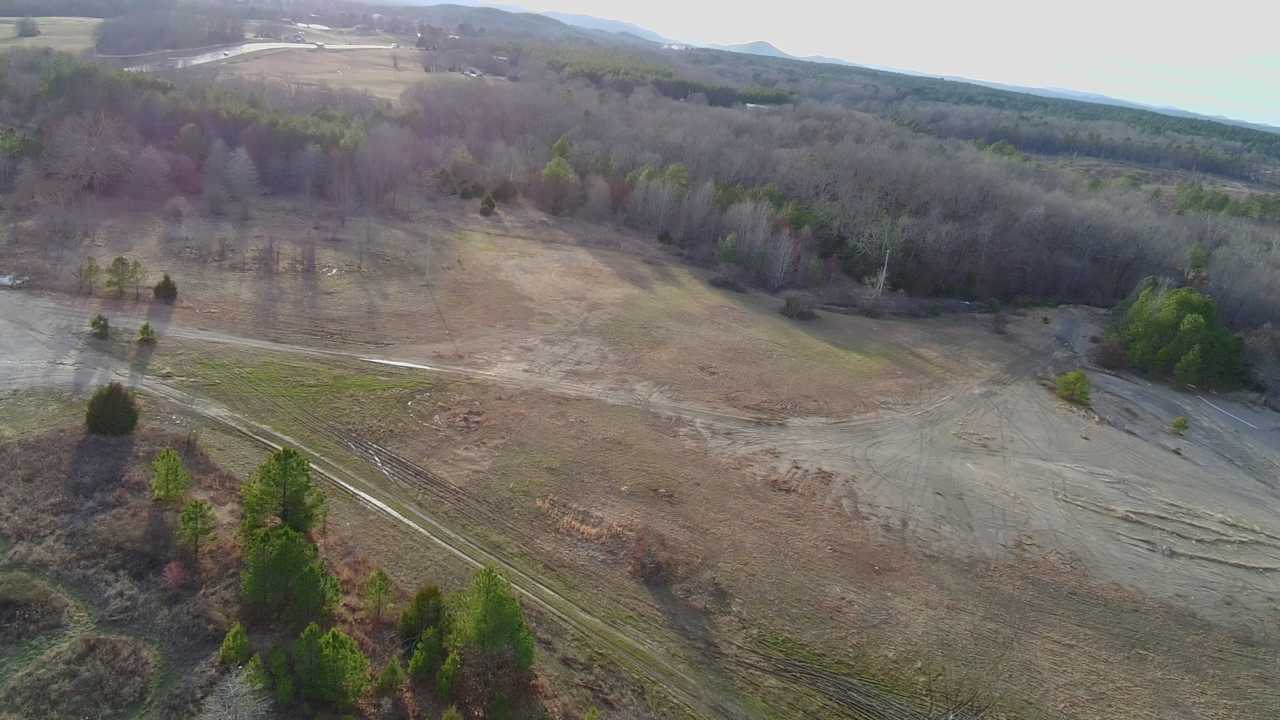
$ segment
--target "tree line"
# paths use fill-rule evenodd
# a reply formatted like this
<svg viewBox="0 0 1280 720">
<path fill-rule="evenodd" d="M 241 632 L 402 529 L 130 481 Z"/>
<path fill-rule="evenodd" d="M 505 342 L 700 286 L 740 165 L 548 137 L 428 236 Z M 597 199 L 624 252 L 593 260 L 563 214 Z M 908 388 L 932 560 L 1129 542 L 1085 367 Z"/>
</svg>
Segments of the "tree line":
<svg viewBox="0 0 1280 720">
<path fill-rule="evenodd" d="M 343 213 L 395 207 L 403 193 L 431 190 L 505 202 L 522 193 L 550 210 L 632 225 L 671 243 L 698 263 L 723 263 L 768 288 L 813 287 L 841 272 L 883 291 L 1012 300 L 1020 297 L 1099 304 L 1116 303 L 1147 275 L 1181 276 L 1189 248 L 1202 246 L 1209 255 L 1209 287 L 1226 319 L 1236 326 L 1262 323 L 1280 308 L 1276 228 L 1247 218 L 1179 216 L 1145 193 L 1124 185 L 1085 187 L 1073 176 L 1027 158 L 933 135 L 832 102 L 799 101 L 776 108 L 716 107 L 700 99 L 674 101 L 647 85 L 621 89 L 569 77 L 527 53 L 518 84 L 440 83 L 413 86 L 394 107 L 354 93 L 284 90 L 253 82 L 188 79 L 181 83 L 108 71 L 54 53 L 30 52 L 4 55 L 3 120 L 12 129 L 7 177 L 20 196 L 57 200 L 81 193 L 114 193 L 159 182 L 151 197 L 175 191 L 206 196 L 211 211 L 252 192 L 297 193 L 331 202 Z"/>
</svg>

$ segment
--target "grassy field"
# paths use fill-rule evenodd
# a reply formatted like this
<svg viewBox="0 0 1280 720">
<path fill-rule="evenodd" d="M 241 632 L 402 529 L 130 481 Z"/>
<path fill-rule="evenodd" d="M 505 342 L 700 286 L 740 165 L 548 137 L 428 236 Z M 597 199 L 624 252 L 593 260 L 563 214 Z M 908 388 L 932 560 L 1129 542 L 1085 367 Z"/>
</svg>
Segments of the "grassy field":
<svg viewBox="0 0 1280 720">
<path fill-rule="evenodd" d="M 1180 649 L 1189 634 L 1214 647 L 1230 641 L 1186 615 L 1098 585 L 1050 562 L 966 563 L 921 555 L 873 542 L 825 499 L 820 475 L 787 486 L 691 447 L 689 427 L 634 409 L 398 369 L 241 351 L 163 339 L 153 358 L 153 371 L 289 434 L 410 507 L 421 507 L 500 553 L 591 611 L 639 634 L 697 673 L 708 688 L 731 687 L 752 714 L 781 717 L 834 716 L 841 698 L 873 687 L 901 698 L 977 698 L 996 703 L 1001 718 L 1052 718 L 1052 707 L 1072 706 L 1086 688 L 1105 683 L 1109 692 L 1075 717 L 1149 717 L 1123 708 L 1157 707 L 1156 686 L 1168 692 L 1192 671 Z M 422 539 L 354 509 L 338 521 L 370 556 L 410 583 L 423 572 Z M 627 563 L 640 537 L 662 537 L 670 587 L 637 581 Z M 1256 658 L 1249 652 L 1228 656 L 1234 683 L 1254 682 Z M 394 462 L 432 468 L 429 475 L 383 474 Z M 1114 638 L 1110 619 L 1121 615 L 1133 633 Z M 1154 666 L 1126 663 L 1132 652 L 1162 659 Z M 778 686 L 778 677 L 792 677 L 794 685 Z"/>
<path fill-rule="evenodd" d="M 220 65 L 220 71 L 237 76 L 284 82 L 296 85 L 317 87 L 322 85 L 366 91 L 375 96 L 390 100 L 397 99 L 406 88 L 425 80 L 436 82 L 498 82 L 490 79 L 480 80 L 468 78 L 456 73 L 424 73 L 413 49 L 381 50 L 350 50 L 321 52 L 301 48 L 259 52 L 232 59 Z M 357 37 L 333 42 L 381 42 Z"/>
<path fill-rule="evenodd" d="M 17 38 L 15 24 L 18 18 L 0 18 L 0 51 L 23 47 L 49 47 L 56 50 L 74 53 L 92 49 L 94 45 L 94 30 L 101 20 L 94 18 L 57 17 L 34 17 L 41 31 L 40 36 L 28 38 Z"/>
</svg>

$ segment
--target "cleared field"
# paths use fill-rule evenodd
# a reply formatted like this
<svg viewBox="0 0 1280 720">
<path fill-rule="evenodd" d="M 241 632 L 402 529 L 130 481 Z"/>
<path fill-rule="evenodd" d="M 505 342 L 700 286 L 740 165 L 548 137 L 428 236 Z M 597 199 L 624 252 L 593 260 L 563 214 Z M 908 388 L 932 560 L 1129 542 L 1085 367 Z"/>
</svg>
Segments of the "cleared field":
<svg viewBox="0 0 1280 720">
<path fill-rule="evenodd" d="M 175 307 L 112 299 L 5 293 L 0 324 L 13 384 L 93 383 L 111 373 L 163 394 L 188 392 L 194 410 L 273 429 L 406 517 L 436 523 L 519 572 L 548 613 L 570 618 L 566 636 L 585 635 L 654 695 L 623 712 L 626 717 L 677 715 L 654 699 L 662 689 L 701 688 L 701 715 L 725 717 L 858 717 L 856 706 L 903 718 L 922 706 L 977 698 L 1019 718 L 1271 718 L 1280 704 L 1273 682 L 1280 655 L 1266 625 L 1276 610 L 1274 502 L 1269 493 L 1277 453 L 1267 417 L 1241 406 L 1095 372 L 1093 410 L 1062 405 L 1041 383 L 1044 376 L 1079 364 L 1098 317 L 1089 309 L 1059 308 L 1011 318 L 1008 335 L 997 336 L 979 315 L 907 320 L 828 315 L 804 325 L 781 318 L 773 296 L 719 292 L 649 240 L 614 229 L 569 222 L 550 225 L 516 207 L 484 222 L 458 204 L 411 208 L 395 221 L 304 222 L 287 206 L 263 202 L 247 225 L 194 216 L 173 234 L 152 216 L 114 212 L 98 226 L 99 260 L 129 251 L 177 278 L 181 298 Z M 359 547 L 413 582 L 430 542 L 385 514 L 361 521 L 371 530 Z M 10 250 L 4 259 L 46 288 L 67 287 L 80 250 L 31 258 Z M 59 404 L 16 403 L 13 435 L 54 421 Z M 83 341 L 85 319 L 100 310 L 110 315 L 116 338 L 107 345 Z M 160 331 L 160 345 L 144 351 L 128 339 L 145 316 Z M 1173 439 L 1164 428 L 1175 414 L 1192 418 L 1188 436 Z M 308 248 L 315 250 L 315 272 L 303 271 Z"/>
<path fill-rule="evenodd" d="M 220 72 L 237 76 L 283 82 L 293 85 L 318 87 L 322 85 L 366 91 L 375 96 L 391 100 L 397 99 L 406 88 L 425 80 L 436 82 L 484 82 L 453 73 L 425 74 L 412 49 L 317 51 L 300 48 L 268 51 L 229 60 L 218 67 Z M 365 41 L 358 38 L 346 38 L 346 42 Z M 398 59 L 399 69 L 394 66 Z"/>
<path fill-rule="evenodd" d="M 0 52 L 9 49 L 23 47 L 48 47 L 61 51 L 73 53 L 92 49 L 94 45 L 94 30 L 102 20 L 95 18 L 55 17 L 38 17 L 33 19 L 38 23 L 41 33 L 38 37 L 24 38 L 17 38 L 15 24 L 19 18 L 7 17 L 0 17 Z"/>
</svg>

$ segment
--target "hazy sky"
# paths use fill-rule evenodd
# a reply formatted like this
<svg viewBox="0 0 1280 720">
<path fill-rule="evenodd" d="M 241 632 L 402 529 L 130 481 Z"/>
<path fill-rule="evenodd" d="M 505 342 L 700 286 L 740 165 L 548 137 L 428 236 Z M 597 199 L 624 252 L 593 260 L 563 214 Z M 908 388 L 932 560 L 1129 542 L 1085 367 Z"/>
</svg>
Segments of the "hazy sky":
<svg viewBox="0 0 1280 720">
<path fill-rule="evenodd" d="M 863 64 L 1023 85 L 1088 91 L 1140 102 L 1280 125 L 1280 0 L 1221 0 L 1211 3 L 1170 0 L 1082 0 L 1052 3 L 1023 0 L 832 2 L 797 0 L 764 3 L 693 0 L 531 0 L 521 4 L 536 9 L 587 14 L 632 22 L 673 39 L 725 44 L 765 40 L 794 55 L 822 54 Z"/>
</svg>

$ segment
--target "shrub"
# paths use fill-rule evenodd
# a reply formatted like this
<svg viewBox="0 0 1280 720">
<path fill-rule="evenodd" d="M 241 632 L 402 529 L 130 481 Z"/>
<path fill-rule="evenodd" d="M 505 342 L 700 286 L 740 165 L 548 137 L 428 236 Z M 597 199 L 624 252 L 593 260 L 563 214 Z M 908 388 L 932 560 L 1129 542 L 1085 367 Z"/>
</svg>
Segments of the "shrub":
<svg viewBox="0 0 1280 720">
<path fill-rule="evenodd" d="M 157 336 L 153 328 L 149 322 L 144 322 L 139 329 L 138 343 L 150 345 L 156 343 Z"/>
<path fill-rule="evenodd" d="M 248 661 L 253 652 L 249 643 L 246 631 L 241 623 L 237 622 L 228 631 L 224 637 L 219 650 L 219 660 L 222 664 L 230 666 L 238 666 Z"/>
<path fill-rule="evenodd" d="M 402 689 L 406 680 L 406 674 L 402 667 L 398 656 L 393 656 L 383 670 L 378 676 L 375 685 L 375 692 L 381 696 L 394 695 Z"/>
<path fill-rule="evenodd" d="M 109 321 L 103 314 L 97 314 L 90 322 L 90 326 L 92 334 L 95 338 L 104 340 L 108 338 L 109 334 Z"/>
<path fill-rule="evenodd" d="M 450 706 L 445 711 L 441 717 L 441 720 L 463 720 L 463 716 L 456 706 Z"/>
<path fill-rule="evenodd" d="M 487 217 L 494 214 L 496 207 L 496 202 L 492 193 L 487 193 L 483 198 L 480 205 L 480 214 Z"/>
<path fill-rule="evenodd" d="M 1187 417 L 1183 416 L 1177 416 L 1172 420 L 1170 427 L 1171 432 L 1178 435 L 1183 435 L 1189 428 L 1189 421 Z"/>
<path fill-rule="evenodd" d="M 100 435 L 119 436 L 131 433 L 136 426 L 138 419 L 138 408 L 130 392 L 118 383 L 113 382 L 97 391 L 90 400 L 86 414 L 86 426 L 91 433 Z"/>
<path fill-rule="evenodd" d="M 443 599 L 439 589 L 433 585 L 426 585 L 419 589 L 401 615 L 399 626 L 399 630 L 402 641 L 409 643 L 416 642 L 428 628 L 439 628 L 444 624 L 445 614 Z"/>
<path fill-rule="evenodd" d="M 167 590 L 171 592 L 177 592 L 187 583 L 187 572 L 181 561 L 174 560 L 167 563 L 161 575 L 162 582 Z"/>
<path fill-rule="evenodd" d="M 1088 405 L 1090 401 L 1090 384 L 1088 378 L 1082 370 L 1075 370 L 1058 376 L 1056 383 L 1056 392 L 1059 397 L 1070 402 L 1081 405 Z"/>
<path fill-rule="evenodd" d="M 1153 280 L 1147 280 L 1126 310 L 1117 330 L 1118 336 L 1124 341 L 1128 359 L 1133 366 L 1150 373 L 1174 377 L 1179 383 L 1231 385 L 1239 382 L 1242 372 L 1243 341 L 1229 333 L 1219 318 L 1215 302 L 1193 288 L 1181 288 L 1169 291 L 1162 291 Z"/>
<path fill-rule="evenodd" d="M 164 502 L 170 502 L 180 499 L 187 491 L 190 481 L 190 475 L 183 467 L 180 456 L 174 449 L 166 449 L 157 453 L 152 463 L 153 476 L 151 483 L 153 499 Z"/>
<path fill-rule="evenodd" d="M 793 292 L 784 296 L 784 304 L 780 311 L 784 316 L 798 320 L 811 320 L 818 317 L 814 309 L 816 305 L 816 301 L 813 296 L 806 293 Z"/>
<path fill-rule="evenodd" d="M 176 301 L 177 293 L 177 289 L 176 284 L 166 272 L 161 281 L 154 286 L 153 291 L 155 299 L 172 305 Z"/>
<path fill-rule="evenodd" d="M 341 708 L 351 706 L 363 693 L 369 683 L 369 661 L 352 639 L 335 627 L 324 633 L 316 623 L 311 623 L 302 633 L 295 646 L 294 657 L 296 674 L 300 681 L 300 690 L 304 699 L 326 703 Z"/>
</svg>

